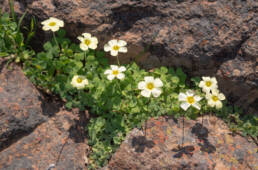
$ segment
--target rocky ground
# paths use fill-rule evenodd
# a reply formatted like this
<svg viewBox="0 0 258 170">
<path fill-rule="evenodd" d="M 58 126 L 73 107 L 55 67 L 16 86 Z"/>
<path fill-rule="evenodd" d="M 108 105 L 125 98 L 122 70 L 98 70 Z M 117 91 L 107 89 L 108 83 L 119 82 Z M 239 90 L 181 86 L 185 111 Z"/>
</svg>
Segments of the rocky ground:
<svg viewBox="0 0 258 170">
<path fill-rule="evenodd" d="M 161 117 L 157 119 L 150 119 L 147 124 L 147 128 L 146 132 L 135 129 L 131 132 L 118 150 L 113 156 L 107 168 L 110 169 L 151 170 L 162 169 L 171 170 L 176 169 L 180 170 L 184 169 L 195 170 L 201 170 L 205 169 L 214 170 L 231 170 L 235 169 L 244 170 L 256 170 L 258 167 L 258 161 L 257 145 L 238 135 L 233 135 L 223 121 L 213 116 L 205 116 L 202 124 L 202 120 L 200 117 L 197 121 L 189 120 L 184 121 L 184 144 L 182 147 L 182 135 L 183 123 L 182 119 L 176 120 L 170 117 Z"/>
<path fill-rule="evenodd" d="M 111 0 L 75 0 L 34 0 L 36 1 L 27 0 L 17 1 L 15 3 L 15 10 L 20 14 L 27 10 L 28 14 L 26 20 L 30 20 L 31 15 L 36 16 L 39 22 L 44 20 L 51 16 L 64 20 L 66 29 L 69 36 L 79 43 L 76 37 L 85 31 L 93 34 L 98 37 L 100 43 L 99 47 L 102 48 L 105 43 L 112 38 L 122 39 L 128 41 L 128 53 L 120 56 L 125 63 L 134 60 L 142 64 L 143 67 L 150 68 L 163 65 L 170 66 L 182 66 L 190 75 L 208 75 L 217 77 L 222 91 L 227 94 L 228 99 L 252 113 L 258 113 L 258 45 L 258 0 Z M 49 36 L 42 31 L 40 27 L 34 45 L 39 48 L 39 39 L 43 40 Z M 8 7 L 8 0 L 2 0 L 3 7 L 6 11 Z"/>
<path fill-rule="evenodd" d="M 89 116 L 87 112 L 80 112 L 76 109 L 69 111 L 64 109 L 62 102 L 54 101 L 39 92 L 29 81 L 24 75 L 20 67 L 13 65 L 11 70 L 4 67 L 4 63 L 1 59 L 0 89 L 0 169 L 7 170 L 26 170 L 33 169 L 44 170 L 48 169 L 67 170 L 72 170 L 87 169 L 88 157 L 90 148 L 87 144 L 87 136 L 84 130 Z M 182 119 L 176 120 L 170 117 L 161 117 L 157 119 L 151 119 L 147 122 L 146 130 L 135 129 L 130 133 L 117 151 L 112 157 L 108 165 L 102 169 L 120 170 L 131 169 L 194 169 L 199 170 L 204 169 L 231 170 L 235 169 L 244 170 L 256 170 L 258 167 L 258 156 L 257 145 L 247 138 L 231 133 L 223 121 L 213 116 L 206 116 L 203 120 L 203 125 L 200 117 L 197 121 L 191 120 L 185 120 L 184 127 L 185 128 L 184 143 L 183 147 L 178 147 L 182 142 Z"/>
</svg>

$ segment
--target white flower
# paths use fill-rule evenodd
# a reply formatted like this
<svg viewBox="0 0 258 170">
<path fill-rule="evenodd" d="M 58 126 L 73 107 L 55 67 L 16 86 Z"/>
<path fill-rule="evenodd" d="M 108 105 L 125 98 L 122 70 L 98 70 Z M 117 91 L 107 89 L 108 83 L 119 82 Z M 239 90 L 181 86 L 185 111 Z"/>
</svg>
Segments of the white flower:
<svg viewBox="0 0 258 170">
<path fill-rule="evenodd" d="M 116 65 L 111 65 L 110 67 L 112 68 L 107 70 L 103 73 L 106 74 L 107 74 L 108 81 L 109 80 L 114 80 L 112 79 L 116 78 L 121 80 L 124 79 L 125 76 L 123 72 L 122 74 L 122 72 L 126 71 L 126 68 L 123 66 L 120 67 Z"/>
<path fill-rule="evenodd" d="M 138 85 L 138 89 L 142 90 L 141 93 L 142 96 L 146 97 L 150 97 L 151 95 L 151 94 L 155 97 L 161 96 L 160 95 L 162 92 L 161 88 L 163 85 L 162 81 L 158 78 L 154 79 L 154 77 L 150 76 L 146 76 L 145 78 L 144 76 L 144 81 L 139 82 Z"/>
<path fill-rule="evenodd" d="M 217 83 L 217 81 L 215 77 L 202 77 L 203 80 L 199 83 L 199 87 L 201 87 L 203 91 L 207 93 L 214 89 L 217 89 L 218 88 Z"/>
<path fill-rule="evenodd" d="M 72 79 L 71 84 L 72 86 L 78 89 L 82 89 L 86 86 L 84 85 L 88 85 L 88 81 L 85 76 L 75 75 Z"/>
<path fill-rule="evenodd" d="M 117 56 L 118 54 L 118 52 L 125 53 L 127 52 L 127 47 L 124 47 L 128 44 L 126 42 L 122 40 L 118 40 L 114 39 L 115 40 L 111 40 L 106 44 L 104 46 L 104 51 L 106 52 L 110 51 L 110 54 L 113 56 Z"/>
<path fill-rule="evenodd" d="M 218 109 L 222 108 L 222 102 L 220 101 L 225 100 L 225 98 L 224 94 L 219 92 L 219 90 L 215 89 L 214 89 L 210 92 L 212 93 L 208 93 L 206 94 L 206 98 L 208 101 L 208 105 L 212 107 L 216 107 L 216 109 Z"/>
<path fill-rule="evenodd" d="M 63 21 L 53 17 L 50 17 L 50 18 L 40 23 L 43 25 L 43 30 L 46 31 L 51 30 L 53 32 L 58 31 L 60 27 L 63 27 L 64 26 L 64 22 Z"/>
<path fill-rule="evenodd" d="M 186 111 L 190 106 L 192 106 L 199 110 L 200 110 L 201 107 L 199 103 L 198 103 L 202 98 L 200 96 L 193 94 L 195 93 L 191 90 L 187 90 L 187 92 L 185 93 L 180 93 L 178 97 L 179 101 L 183 101 L 182 102 L 180 106 L 182 109 Z"/>
<path fill-rule="evenodd" d="M 96 49 L 97 47 L 98 41 L 96 37 L 92 37 L 91 34 L 87 33 L 83 33 L 82 36 L 78 36 L 77 38 L 81 41 L 80 46 L 80 47 L 83 51 L 87 51 L 89 47 L 91 49 Z"/>
</svg>

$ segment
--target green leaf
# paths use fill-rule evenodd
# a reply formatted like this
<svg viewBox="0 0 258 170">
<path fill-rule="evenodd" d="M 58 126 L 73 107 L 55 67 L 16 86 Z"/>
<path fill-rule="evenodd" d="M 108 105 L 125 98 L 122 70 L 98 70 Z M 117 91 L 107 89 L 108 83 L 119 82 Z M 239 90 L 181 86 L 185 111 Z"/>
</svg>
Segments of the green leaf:
<svg viewBox="0 0 258 170">
<path fill-rule="evenodd" d="M 74 57 L 75 59 L 80 61 L 84 59 L 84 53 L 77 53 L 73 55 L 75 56 Z"/>
<path fill-rule="evenodd" d="M 102 58 L 105 56 L 105 52 L 103 51 L 96 51 L 96 56 Z"/>
<path fill-rule="evenodd" d="M 177 76 L 173 76 L 171 79 L 173 83 L 178 84 L 180 80 Z"/>
<path fill-rule="evenodd" d="M 160 71 L 162 74 L 166 74 L 168 71 L 168 69 L 167 68 L 162 66 L 160 69 Z"/>
<path fill-rule="evenodd" d="M 52 45 L 49 41 L 47 42 L 43 45 L 43 48 L 47 51 L 51 50 L 52 49 Z"/>
<path fill-rule="evenodd" d="M 5 57 L 10 55 L 6 52 L 0 52 L 0 57 Z"/>
<path fill-rule="evenodd" d="M 60 29 L 57 33 L 57 36 L 61 38 L 64 38 L 66 34 L 66 31 L 64 29 Z"/>
</svg>

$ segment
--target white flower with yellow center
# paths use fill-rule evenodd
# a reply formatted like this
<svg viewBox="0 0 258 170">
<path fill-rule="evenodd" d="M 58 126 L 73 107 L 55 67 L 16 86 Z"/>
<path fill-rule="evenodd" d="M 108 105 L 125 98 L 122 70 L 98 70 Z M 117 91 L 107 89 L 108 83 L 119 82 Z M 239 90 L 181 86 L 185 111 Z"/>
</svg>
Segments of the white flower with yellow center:
<svg viewBox="0 0 258 170">
<path fill-rule="evenodd" d="M 87 84 L 88 86 L 88 81 L 85 76 L 75 75 L 72 79 L 71 84 L 72 86 L 78 89 L 83 89 Z"/>
<path fill-rule="evenodd" d="M 154 79 L 154 77 L 150 76 L 146 76 L 148 77 L 144 77 L 144 81 L 139 82 L 138 85 L 138 89 L 142 90 L 141 93 L 142 96 L 146 97 L 150 97 L 151 95 L 151 94 L 155 97 L 161 96 L 160 95 L 162 92 L 161 88 L 163 85 L 162 81 L 158 78 Z"/>
<path fill-rule="evenodd" d="M 43 30 L 45 31 L 52 30 L 50 31 L 54 32 L 58 31 L 60 27 L 64 27 L 64 23 L 63 21 L 53 17 L 50 17 L 50 18 L 40 23 L 43 25 Z"/>
<path fill-rule="evenodd" d="M 118 40 L 114 39 L 115 40 L 111 40 L 106 44 L 104 46 L 104 50 L 105 52 L 109 52 L 110 50 L 110 54 L 113 56 L 117 56 L 118 54 L 118 52 L 125 53 L 127 52 L 127 47 L 124 47 L 128 44 L 126 42 L 122 40 Z"/>
<path fill-rule="evenodd" d="M 87 33 L 83 33 L 82 36 L 78 36 L 77 38 L 81 41 L 80 46 L 80 47 L 83 51 L 87 51 L 89 48 L 94 50 L 95 49 L 97 48 L 98 41 L 96 37 L 92 37 L 91 34 Z"/>
<path fill-rule="evenodd" d="M 212 107 L 216 107 L 216 109 L 218 109 L 222 108 L 222 102 L 220 101 L 225 100 L 225 96 L 224 94 L 219 92 L 219 90 L 215 89 L 214 89 L 210 92 L 212 93 L 206 93 L 206 98 L 208 101 L 208 105 Z"/>
<path fill-rule="evenodd" d="M 186 111 L 190 106 L 192 106 L 199 110 L 200 110 L 201 107 L 199 103 L 198 102 L 203 98 L 199 97 L 201 96 L 195 95 L 194 91 L 190 90 L 187 90 L 186 93 L 180 93 L 178 97 L 179 101 L 183 102 L 180 105 L 181 108 Z"/>
<path fill-rule="evenodd" d="M 217 83 L 217 81 L 215 77 L 202 77 L 202 81 L 200 81 L 199 86 L 200 87 L 201 87 L 203 91 L 207 93 L 214 89 L 217 89 L 218 88 Z"/>
<path fill-rule="evenodd" d="M 120 67 L 116 65 L 111 65 L 110 67 L 112 68 L 107 70 L 103 73 L 106 74 L 107 74 L 107 76 L 108 80 L 112 80 L 111 81 L 115 78 L 120 79 L 120 80 L 124 79 L 125 75 L 123 72 L 126 71 L 126 68 L 123 66 Z"/>
</svg>

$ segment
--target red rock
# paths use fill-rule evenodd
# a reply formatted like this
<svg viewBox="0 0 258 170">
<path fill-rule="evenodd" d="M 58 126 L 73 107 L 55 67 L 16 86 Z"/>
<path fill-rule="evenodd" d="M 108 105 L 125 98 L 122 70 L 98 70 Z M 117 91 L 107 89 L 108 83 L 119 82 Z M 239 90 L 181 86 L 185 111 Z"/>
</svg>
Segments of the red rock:
<svg viewBox="0 0 258 170">
<path fill-rule="evenodd" d="M 12 69 L 8 69 L 4 67 L 5 61 L 1 60 L 0 86 L 0 147 L 0 151 L 8 146 L 20 138 L 29 133 L 40 124 L 46 120 L 46 116 L 42 112 L 41 106 L 42 102 L 41 101 L 42 97 L 36 89 L 24 75 L 22 71 L 18 66 L 12 65 Z"/>
<path fill-rule="evenodd" d="M 46 122 L 40 125 L 32 132 L 1 152 L 0 153 L 0 169 L 8 170 L 33 169 L 44 169 L 44 170 L 48 169 L 51 164 L 55 164 L 55 169 L 67 169 L 71 170 L 86 169 L 85 164 L 86 150 L 89 149 L 85 138 L 84 129 L 82 128 L 82 131 L 78 130 L 79 127 L 85 127 L 85 124 L 81 124 L 84 120 L 78 116 L 78 114 L 62 110 L 56 114 L 56 116 L 52 117 Z"/>
<path fill-rule="evenodd" d="M 191 120 L 185 120 L 185 128 L 184 147 L 179 148 L 178 145 L 182 144 L 182 118 L 177 122 L 171 118 L 167 117 L 161 117 L 157 119 L 151 119 L 147 122 L 147 126 L 146 137 L 142 131 L 135 129 L 130 133 L 117 151 L 112 157 L 106 169 L 122 170 L 123 169 L 137 170 L 162 169 L 215 169 L 219 170 L 234 169 L 255 169 L 258 165 L 258 156 L 256 144 L 239 135 L 233 135 L 223 121 L 213 116 L 205 116 L 203 126 L 202 126 L 200 117 L 197 121 Z"/>
</svg>

